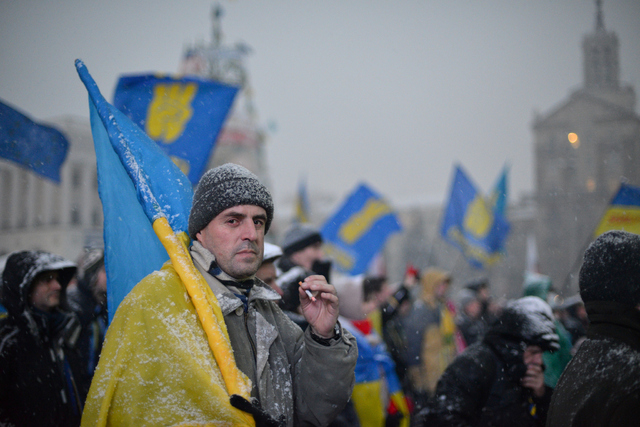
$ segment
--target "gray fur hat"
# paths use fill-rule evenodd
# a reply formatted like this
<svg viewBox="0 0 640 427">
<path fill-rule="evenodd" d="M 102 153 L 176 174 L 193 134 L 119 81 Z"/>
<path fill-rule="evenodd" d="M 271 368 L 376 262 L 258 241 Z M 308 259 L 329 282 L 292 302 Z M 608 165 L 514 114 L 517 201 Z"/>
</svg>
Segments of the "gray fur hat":
<svg viewBox="0 0 640 427">
<path fill-rule="evenodd" d="M 265 235 L 268 230 L 273 218 L 274 209 L 271 194 L 265 185 L 261 183 L 257 176 L 242 166 L 231 163 L 227 163 L 209 170 L 202 176 L 194 192 L 192 208 L 189 216 L 188 231 L 192 240 L 196 240 L 196 235 L 210 223 L 221 212 L 232 207 L 242 205 L 255 205 L 265 209 L 267 217 L 265 225 Z"/>
<path fill-rule="evenodd" d="M 624 231 L 609 231 L 599 236 L 587 249 L 584 254 L 583 263 L 579 275 L 580 296 L 585 303 L 592 301 L 608 301 L 620 303 L 636 307 L 640 302 L 640 236 Z"/>
</svg>

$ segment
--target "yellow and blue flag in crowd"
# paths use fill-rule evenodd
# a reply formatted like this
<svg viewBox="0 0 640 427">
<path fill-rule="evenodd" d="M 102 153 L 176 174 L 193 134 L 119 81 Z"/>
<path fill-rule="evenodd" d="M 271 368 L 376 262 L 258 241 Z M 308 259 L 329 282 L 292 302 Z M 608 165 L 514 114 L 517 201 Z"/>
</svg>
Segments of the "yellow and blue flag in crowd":
<svg viewBox="0 0 640 427">
<path fill-rule="evenodd" d="M 193 76 L 180 78 L 154 75 L 133 75 L 120 77 L 115 91 L 114 106 L 124 113 L 147 133 L 181 169 L 186 174 L 193 185 L 197 183 L 203 173 L 220 131 L 239 88 L 214 81 Z"/>
<path fill-rule="evenodd" d="M 607 209 L 594 233 L 594 238 L 610 230 L 621 230 L 640 235 L 640 187 L 633 186 L 622 183 L 618 191 L 611 201 Z"/>
<path fill-rule="evenodd" d="M 161 268 L 164 262 L 170 259 L 194 306 L 227 389 L 217 391 L 227 403 L 231 394 L 238 394 L 246 399 L 250 399 L 250 383 L 237 367 L 220 307 L 201 274 L 197 270 L 188 251 L 189 239 L 187 232 L 188 218 L 193 196 L 191 183 L 181 171 L 145 133 L 125 115 L 105 100 L 83 62 L 76 59 L 76 69 L 89 94 L 91 124 L 98 165 L 98 183 L 104 214 L 105 266 L 107 274 L 108 309 L 111 320 L 119 302 L 133 286 L 148 274 Z M 236 415 L 239 425 L 255 426 L 254 420 L 249 414 L 230 408 Z"/>
<path fill-rule="evenodd" d="M 298 223 L 309 223 L 309 202 L 306 183 L 306 179 L 301 179 L 299 182 L 297 195 L 295 203 L 295 210 L 294 221 Z"/>
<path fill-rule="evenodd" d="M 337 268 L 354 276 L 366 272 L 370 262 L 381 249 L 390 235 L 402 229 L 400 222 L 390 206 L 380 195 L 364 184 L 360 184 L 333 216 L 329 218 L 321 229 L 321 233 L 326 251 L 335 260 Z"/>
<path fill-rule="evenodd" d="M 460 249 L 470 264 L 478 268 L 486 268 L 499 258 L 503 249 L 510 227 L 504 215 L 491 208 L 485 198 L 476 188 L 458 164 L 455 169 L 451 188 L 449 201 L 443 216 L 441 228 L 441 237 Z"/>
<path fill-rule="evenodd" d="M 509 166 L 505 165 L 502 171 L 495 184 L 493 189 L 488 198 L 488 204 L 490 209 L 506 218 L 507 196 L 507 185 L 508 167 Z"/>
<path fill-rule="evenodd" d="M 111 320 L 120 302 L 139 281 L 152 272 L 160 269 L 169 256 L 153 229 L 152 223 L 161 216 L 166 216 L 175 232 L 186 232 L 193 194 L 192 186 L 187 178 L 153 141 L 136 125 L 120 111 L 105 100 L 82 62 L 76 61 L 77 70 L 89 93 L 90 118 L 97 160 L 98 188 L 103 207 L 104 219 L 105 264 L 108 278 L 108 311 Z"/>
<path fill-rule="evenodd" d="M 55 128 L 36 123 L 25 115 L 0 101 L 0 157 L 7 159 L 31 170 L 36 173 L 57 183 L 60 183 L 60 169 L 66 158 L 69 143 L 63 134 Z"/>
</svg>

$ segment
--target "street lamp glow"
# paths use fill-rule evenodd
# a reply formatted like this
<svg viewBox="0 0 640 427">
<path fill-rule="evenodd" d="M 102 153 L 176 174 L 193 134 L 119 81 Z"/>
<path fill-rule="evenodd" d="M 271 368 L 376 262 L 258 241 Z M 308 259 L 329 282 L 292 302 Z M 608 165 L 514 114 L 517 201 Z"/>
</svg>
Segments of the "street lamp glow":
<svg viewBox="0 0 640 427">
<path fill-rule="evenodd" d="M 572 145 L 575 149 L 576 148 L 579 146 L 579 139 L 577 134 L 572 132 L 568 134 L 568 140 Z"/>
</svg>

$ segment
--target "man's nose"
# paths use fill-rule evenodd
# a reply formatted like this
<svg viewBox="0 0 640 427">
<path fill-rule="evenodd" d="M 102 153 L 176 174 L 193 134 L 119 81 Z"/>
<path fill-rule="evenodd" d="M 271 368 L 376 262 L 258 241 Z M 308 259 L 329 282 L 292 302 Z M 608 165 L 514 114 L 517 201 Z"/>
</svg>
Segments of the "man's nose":
<svg viewBox="0 0 640 427">
<path fill-rule="evenodd" d="M 253 241 L 257 239 L 257 235 L 258 235 L 255 225 L 250 221 L 245 221 L 243 225 L 242 226 L 242 239 L 244 240 L 248 240 Z"/>
<path fill-rule="evenodd" d="M 59 283 L 58 279 L 53 279 L 49 284 L 50 288 L 55 289 L 57 290 L 62 288 L 60 283 Z"/>
</svg>

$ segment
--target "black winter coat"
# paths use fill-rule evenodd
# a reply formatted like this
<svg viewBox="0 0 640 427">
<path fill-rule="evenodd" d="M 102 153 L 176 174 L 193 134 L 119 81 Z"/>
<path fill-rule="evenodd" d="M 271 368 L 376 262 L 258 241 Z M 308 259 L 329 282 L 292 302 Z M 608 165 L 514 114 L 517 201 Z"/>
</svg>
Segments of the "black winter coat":
<svg viewBox="0 0 640 427">
<path fill-rule="evenodd" d="M 65 295 L 64 291 L 75 270 L 72 264 L 58 256 L 41 252 L 26 251 L 9 257 L 3 276 L 2 302 L 8 310 L 8 315 L 0 321 L 0 425 L 18 426 L 61 427 L 79 425 L 82 408 L 75 381 L 79 372 L 79 354 L 73 346 L 80 330 L 77 317 L 70 312 L 58 309 L 50 313 L 41 312 L 28 304 L 32 279 L 42 272 L 55 270 L 59 271 L 59 281 L 62 287 L 61 303 L 64 307 Z"/>
<path fill-rule="evenodd" d="M 567 427 L 572 426 L 640 426 L 640 313 L 637 309 L 610 302 L 590 302 L 585 304 L 591 323 L 587 331 L 587 338 L 582 344 L 560 378 L 552 398 L 547 425 Z"/>
<path fill-rule="evenodd" d="M 545 395 L 541 398 L 534 398 L 531 391 L 521 386 L 520 381 L 526 371 L 523 359 L 524 347 L 520 344 L 489 333 L 483 340 L 469 347 L 451 363 L 443 374 L 437 385 L 435 396 L 427 409 L 421 413 L 422 425 L 431 427 L 444 426 L 450 427 L 465 426 L 544 426 L 552 389 L 547 387 Z"/>
</svg>

